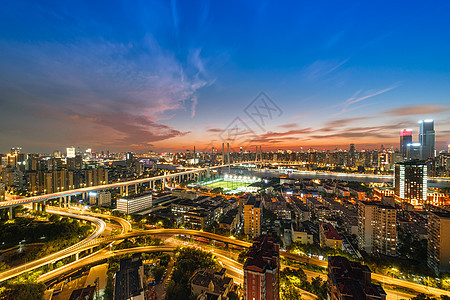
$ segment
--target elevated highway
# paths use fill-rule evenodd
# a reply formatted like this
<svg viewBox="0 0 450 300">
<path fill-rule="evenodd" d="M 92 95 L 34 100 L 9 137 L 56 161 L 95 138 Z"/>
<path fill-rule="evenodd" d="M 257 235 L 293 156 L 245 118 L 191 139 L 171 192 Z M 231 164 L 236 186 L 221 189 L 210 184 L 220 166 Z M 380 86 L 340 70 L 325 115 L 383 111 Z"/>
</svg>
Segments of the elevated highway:
<svg viewBox="0 0 450 300">
<path fill-rule="evenodd" d="M 65 212 L 48 210 L 49 212 L 73 218 L 77 218 L 91 222 L 95 224 L 96 228 L 88 237 L 81 241 L 67 248 L 44 257 L 24 264 L 10 269 L 0 273 L 0 282 L 10 279 L 43 266 L 64 258 L 75 254 L 80 249 L 84 248 L 91 243 L 95 242 L 98 237 L 102 234 L 106 227 L 106 225 L 104 221 L 100 219 L 88 216 L 81 215 L 77 214 L 73 214 Z"/>
<path fill-rule="evenodd" d="M 200 168 L 174 173 L 158 176 L 134 180 L 94 186 L 64 191 L 53 193 L 30 197 L 0 202 L 0 209 L 12 208 L 16 206 L 21 205 L 43 202 L 52 199 L 56 199 L 80 194 L 109 189 L 125 187 L 132 185 L 136 185 L 149 182 L 160 181 L 172 178 L 180 178 L 187 175 L 192 175 L 205 172 L 209 170 L 224 168 L 225 167 L 242 165 L 255 163 L 253 160 L 248 162 L 241 162 L 204 168 Z"/>
</svg>

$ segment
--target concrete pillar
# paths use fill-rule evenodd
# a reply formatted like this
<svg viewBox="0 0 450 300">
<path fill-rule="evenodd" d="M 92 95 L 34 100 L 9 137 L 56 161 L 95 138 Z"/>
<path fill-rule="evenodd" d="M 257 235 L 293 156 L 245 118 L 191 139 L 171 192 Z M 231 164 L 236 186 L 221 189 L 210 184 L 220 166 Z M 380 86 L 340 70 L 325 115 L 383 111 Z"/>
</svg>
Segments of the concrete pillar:
<svg viewBox="0 0 450 300">
<path fill-rule="evenodd" d="M 14 218 L 14 208 L 13 207 L 9 207 L 9 220 L 15 219 Z"/>
<path fill-rule="evenodd" d="M 125 195 L 128 196 L 128 184 L 125 188 L 126 190 Z"/>
<path fill-rule="evenodd" d="M 64 197 L 59 197 L 59 207 L 61 208 L 62 207 L 63 199 L 62 198 Z M 65 197 L 64 198 L 65 200 Z"/>
<path fill-rule="evenodd" d="M 42 211 L 45 212 L 46 210 L 46 201 L 43 201 L 42 204 Z"/>
<path fill-rule="evenodd" d="M 35 211 L 36 209 L 36 204 L 34 201 L 32 204 L 32 210 Z"/>
<path fill-rule="evenodd" d="M 136 183 L 134 189 L 135 187 L 135 192 L 137 195 L 138 191 L 137 189 L 138 185 Z"/>
<path fill-rule="evenodd" d="M 75 260 L 78 261 L 79 259 L 79 252 L 77 252 L 75 256 Z"/>
</svg>

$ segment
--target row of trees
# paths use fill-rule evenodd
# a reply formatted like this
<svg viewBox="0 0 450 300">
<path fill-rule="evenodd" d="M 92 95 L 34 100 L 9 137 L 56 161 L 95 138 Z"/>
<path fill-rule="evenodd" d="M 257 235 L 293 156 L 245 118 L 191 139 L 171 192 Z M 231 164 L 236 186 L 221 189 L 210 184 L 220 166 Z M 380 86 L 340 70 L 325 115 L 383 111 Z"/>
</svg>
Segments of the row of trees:
<svg viewBox="0 0 450 300">
<path fill-rule="evenodd" d="M 46 287 L 43 283 L 13 283 L 11 284 L 5 284 L 0 287 L 0 299 L 5 299 L 10 300 L 17 299 L 38 300 L 42 300 Z"/>
<path fill-rule="evenodd" d="M 196 299 L 196 297 L 192 297 L 188 286 L 188 282 L 197 269 L 207 268 L 212 269 L 218 269 L 219 265 L 214 257 L 211 253 L 189 247 L 185 247 L 183 248 L 177 248 L 175 252 L 176 260 L 174 266 L 174 270 L 172 274 L 172 279 L 168 286 L 165 299 L 172 299 L 187 300 Z"/>
<path fill-rule="evenodd" d="M 307 291 L 313 294 L 317 295 L 318 299 L 323 300 L 327 299 L 327 282 L 322 280 L 319 276 L 313 278 L 309 282 L 306 275 L 302 269 L 296 269 L 286 268 L 280 272 L 281 299 L 285 300 L 289 300 L 300 299 L 301 294 L 299 289 Z"/>
<path fill-rule="evenodd" d="M 162 245 L 164 244 L 162 240 L 158 238 L 150 236 L 144 236 L 142 237 L 138 237 L 134 238 L 126 239 L 120 243 L 114 246 L 114 250 L 126 249 L 131 248 L 147 246 L 155 246 Z"/>
</svg>

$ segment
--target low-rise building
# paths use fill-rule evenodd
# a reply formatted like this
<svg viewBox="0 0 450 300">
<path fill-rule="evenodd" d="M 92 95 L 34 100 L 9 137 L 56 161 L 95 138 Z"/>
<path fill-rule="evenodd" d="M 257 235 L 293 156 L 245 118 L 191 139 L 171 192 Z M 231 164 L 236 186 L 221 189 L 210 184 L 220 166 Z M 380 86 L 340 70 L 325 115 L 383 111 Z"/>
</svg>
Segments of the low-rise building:
<svg viewBox="0 0 450 300">
<path fill-rule="evenodd" d="M 328 274 L 327 287 L 328 299 L 333 300 L 347 300 L 351 299 L 366 300 L 386 300 L 386 294 L 381 286 L 371 283 L 371 272 L 368 267 L 357 262 L 351 262 L 346 258 L 339 256 L 330 256 L 328 259 Z"/>
<path fill-rule="evenodd" d="M 342 250 L 342 240 L 335 228 L 330 224 L 328 223 L 320 223 L 319 228 L 319 234 L 320 246 L 323 247 L 327 247 Z"/>
<path fill-rule="evenodd" d="M 226 212 L 228 213 L 224 215 L 219 223 L 219 228 L 227 230 L 232 234 L 233 231 L 237 228 L 238 222 L 238 216 L 237 218 L 238 213 L 238 209 L 236 208 Z"/>
<path fill-rule="evenodd" d="M 198 299 L 228 299 L 227 295 L 231 290 L 233 286 L 233 279 L 226 276 L 226 271 L 224 267 L 220 271 L 216 271 L 209 269 L 205 269 L 197 271 L 191 278 L 189 281 L 190 288 L 193 295 L 198 297 Z"/>
<path fill-rule="evenodd" d="M 314 241 L 313 234 L 309 233 L 305 231 L 293 231 L 292 234 L 292 238 L 293 242 L 298 242 L 302 244 L 310 244 L 314 243 Z"/>
<path fill-rule="evenodd" d="M 121 212 L 126 214 L 130 214 L 145 210 L 145 209 L 149 209 L 152 205 L 152 194 L 150 191 L 149 193 L 139 194 L 124 197 L 117 200 L 116 209 Z"/>
<path fill-rule="evenodd" d="M 183 223 L 190 228 L 195 229 L 202 229 L 205 227 L 210 225 L 210 213 L 207 211 L 203 209 L 198 209 L 196 210 L 191 210 L 182 214 L 182 223 Z"/>
</svg>

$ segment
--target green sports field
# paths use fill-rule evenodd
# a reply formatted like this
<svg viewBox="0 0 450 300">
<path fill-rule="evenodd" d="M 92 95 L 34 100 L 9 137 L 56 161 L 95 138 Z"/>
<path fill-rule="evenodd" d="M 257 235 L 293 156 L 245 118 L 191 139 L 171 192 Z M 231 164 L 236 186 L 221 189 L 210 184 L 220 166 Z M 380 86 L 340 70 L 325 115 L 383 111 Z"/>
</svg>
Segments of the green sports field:
<svg viewBox="0 0 450 300">
<path fill-rule="evenodd" d="M 234 189 L 236 189 L 240 187 L 246 187 L 250 185 L 251 183 L 240 182 L 236 181 L 220 181 L 205 185 L 206 186 L 214 188 Z"/>
</svg>

